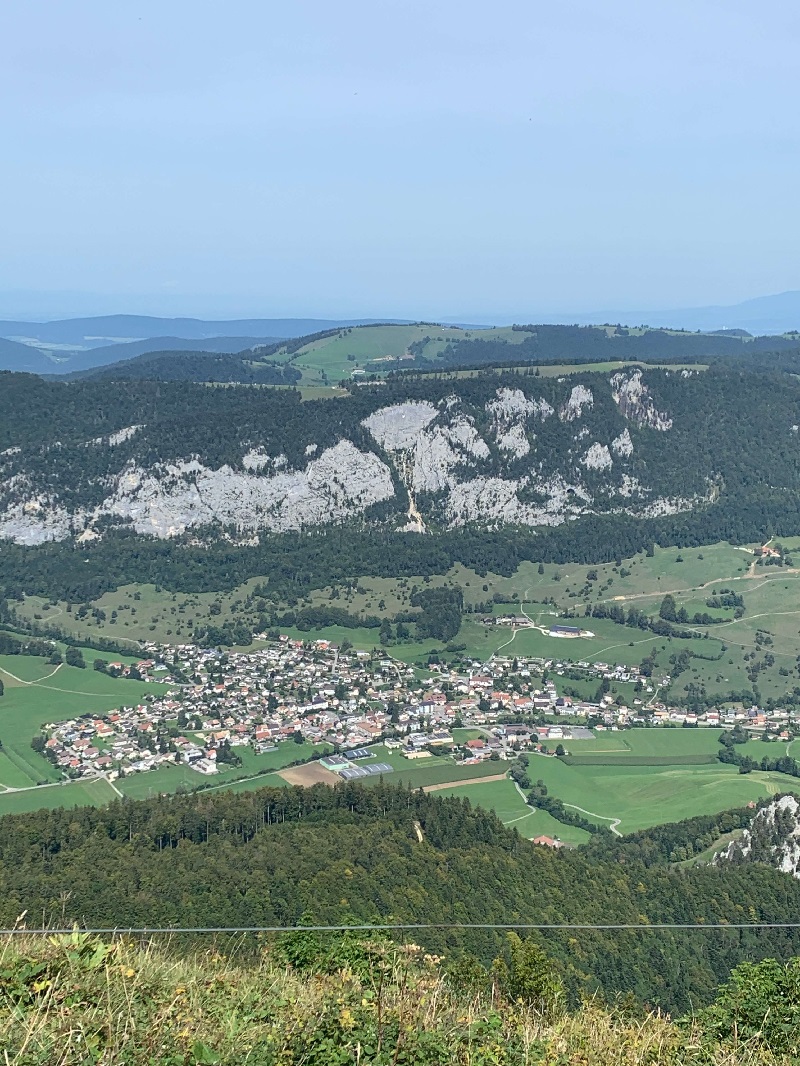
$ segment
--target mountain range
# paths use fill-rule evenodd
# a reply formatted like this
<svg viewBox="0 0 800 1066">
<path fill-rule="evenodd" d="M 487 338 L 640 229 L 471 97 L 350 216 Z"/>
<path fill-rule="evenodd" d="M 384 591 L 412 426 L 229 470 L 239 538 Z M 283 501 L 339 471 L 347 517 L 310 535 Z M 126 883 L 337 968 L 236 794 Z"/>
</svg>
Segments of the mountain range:
<svg viewBox="0 0 800 1066">
<path fill-rule="evenodd" d="M 0 369 L 49 374 L 64 374 L 88 370 L 158 351 L 198 351 L 233 354 L 256 346 L 324 331 L 384 323 L 409 324 L 412 320 L 395 318 L 371 319 L 252 318 L 248 319 L 208 320 L 119 314 L 38 322 L 22 320 L 0 320 Z M 800 291 L 789 291 L 732 304 L 665 310 L 608 310 L 543 314 L 526 312 L 512 317 L 518 322 L 535 321 L 569 325 L 613 323 L 632 328 L 644 324 L 657 329 L 697 331 L 710 334 L 726 331 L 765 336 L 790 333 L 800 328 Z M 467 316 L 484 320 L 484 325 L 461 325 L 463 329 L 482 330 L 499 321 L 495 315 Z"/>
</svg>

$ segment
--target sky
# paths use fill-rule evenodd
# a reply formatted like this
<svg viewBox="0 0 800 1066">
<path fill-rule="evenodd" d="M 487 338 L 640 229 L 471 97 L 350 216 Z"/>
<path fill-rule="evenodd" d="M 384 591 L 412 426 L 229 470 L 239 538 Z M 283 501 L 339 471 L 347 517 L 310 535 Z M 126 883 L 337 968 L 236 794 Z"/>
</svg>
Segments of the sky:
<svg viewBox="0 0 800 1066">
<path fill-rule="evenodd" d="M 800 5 L 786 0 L 441 0 L 272 0 L 121 0 L 28 0 L 0 9 L 4 58 L 0 68 L 0 314 L 11 315 L 128 312 L 214 317 L 277 316 L 534 319 L 545 312 L 722 304 L 799 287 L 798 226 Z"/>
</svg>

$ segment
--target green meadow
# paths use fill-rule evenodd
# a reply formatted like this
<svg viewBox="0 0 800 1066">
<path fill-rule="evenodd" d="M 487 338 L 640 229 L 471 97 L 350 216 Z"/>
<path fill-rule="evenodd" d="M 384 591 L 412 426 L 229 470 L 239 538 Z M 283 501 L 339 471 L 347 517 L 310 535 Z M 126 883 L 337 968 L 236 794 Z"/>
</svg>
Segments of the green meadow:
<svg viewBox="0 0 800 1066">
<path fill-rule="evenodd" d="M 612 820 L 619 819 L 618 831 L 625 833 L 702 814 L 710 814 L 783 792 L 791 791 L 794 780 L 783 775 L 756 772 L 740 775 L 736 767 L 720 764 L 680 766 L 658 766 L 626 765 L 622 759 L 619 765 L 604 766 L 568 765 L 559 759 L 538 757 L 531 759 L 529 774 L 532 779 L 542 779 L 547 786 L 549 794 L 594 816 L 600 824 L 610 825 Z"/>
<path fill-rule="evenodd" d="M 532 808 L 527 805 L 510 779 L 499 781 L 468 783 L 439 791 L 440 795 L 468 799 L 472 806 L 494 811 L 504 824 L 514 827 L 523 836 L 529 839 L 542 835 L 553 837 L 571 844 L 580 844 L 588 840 L 590 834 L 583 829 L 563 824 L 544 811 Z"/>
</svg>

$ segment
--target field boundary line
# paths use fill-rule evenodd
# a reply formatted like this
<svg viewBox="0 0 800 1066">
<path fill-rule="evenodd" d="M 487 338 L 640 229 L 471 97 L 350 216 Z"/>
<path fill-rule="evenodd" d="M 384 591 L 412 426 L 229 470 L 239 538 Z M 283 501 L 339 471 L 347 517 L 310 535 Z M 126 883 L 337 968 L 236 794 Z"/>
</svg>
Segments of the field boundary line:
<svg viewBox="0 0 800 1066">
<path fill-rule="evenodd" d="M 424 793 L 442 790 L 448 788 L 462 787 L 469 785 L 487 783 L 499 781 L 507 779 L 506 772 L 502 774 L 472 778 L 462 779 L 454 781 L 432 784 L 427 786 L 421 786 Z"/>
</svg>

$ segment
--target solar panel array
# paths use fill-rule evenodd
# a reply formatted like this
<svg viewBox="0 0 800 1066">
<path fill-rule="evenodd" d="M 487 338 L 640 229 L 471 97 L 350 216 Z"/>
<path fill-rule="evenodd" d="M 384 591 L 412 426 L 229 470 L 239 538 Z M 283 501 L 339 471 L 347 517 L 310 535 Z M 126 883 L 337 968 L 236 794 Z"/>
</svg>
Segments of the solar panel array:
<svg viewBox="0 0 800 1066">
<path fill-rule="evenodd" d="M 353 780 L 393 772 L 394 768 L 387 763 L 378 763 L 367 766 L 356 766 L 344 768 L 337 771 L 339 775 L 346 780 Z"/>
</svg>

